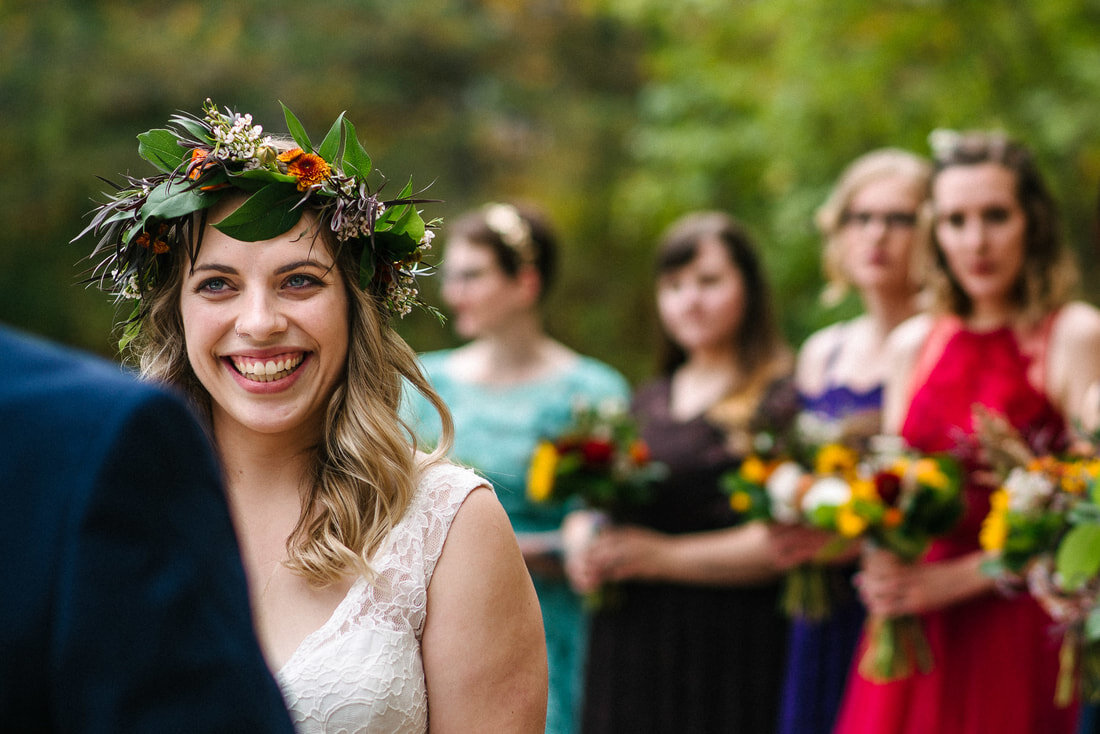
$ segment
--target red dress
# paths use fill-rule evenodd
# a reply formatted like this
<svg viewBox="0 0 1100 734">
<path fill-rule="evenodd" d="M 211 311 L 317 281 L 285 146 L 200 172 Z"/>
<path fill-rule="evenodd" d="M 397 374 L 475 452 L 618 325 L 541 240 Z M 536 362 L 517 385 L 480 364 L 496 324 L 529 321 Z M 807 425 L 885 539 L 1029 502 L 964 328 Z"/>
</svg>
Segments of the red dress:
<svg viewBox="0 0 1100 734">
<path fill-rule="evenodd" d="M 857 665 L 852 666 L 836 734 L 1069 734 L 1075 730 L 1077 705 L 1059 709 L 1054 703 L 1060 636 L 1053 631 L 1053 622 L 1028 594 L 1008 598 L 990 593 L 920 616 L 935 660 L 932 671 L 881 685 L 860 676 Z M 1002 414 L 1038 449 L 1060 448 L 1065 439 L 1065 421 L 1046 396 L 1028 380 L 1029 369 L 1041 370 L 1052 317 L 1037 332 L 1031 353 L 1039 356 L 1033 364 L 1010 327 L 979 333 L 965 330 L 957 317 L 939 319 L 929 336 L 914 375 L 915 390 L 901 434 L 915 448 L 924 452 L 951 451 L 973 458 L 972 407 L 977 402 Z M 965 490 L 967 511 L 954 533 L 935 542 L 922 562 L 953 558 L 979 549 L 978 531 L 989 507 L 989 487 L 970 482 Z"/>
</svg>

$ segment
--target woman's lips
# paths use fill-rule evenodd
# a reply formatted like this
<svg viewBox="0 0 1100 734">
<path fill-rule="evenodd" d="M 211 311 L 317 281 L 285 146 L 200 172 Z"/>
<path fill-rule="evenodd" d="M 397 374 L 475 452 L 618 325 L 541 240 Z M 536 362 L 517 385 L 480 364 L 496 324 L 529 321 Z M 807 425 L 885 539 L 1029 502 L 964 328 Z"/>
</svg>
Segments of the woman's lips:
<svg viewBox="0 0 1100 734">
<path fill-rule="evenodd" d="M 227 358 L 238 375 L 251 382 L 262 383 L 274 382 L 287 377 L 294 373 L 304 361 L 307 353 L 301 352 L 294 352 L 265 358 L 231 355 Z"/>
</svg>

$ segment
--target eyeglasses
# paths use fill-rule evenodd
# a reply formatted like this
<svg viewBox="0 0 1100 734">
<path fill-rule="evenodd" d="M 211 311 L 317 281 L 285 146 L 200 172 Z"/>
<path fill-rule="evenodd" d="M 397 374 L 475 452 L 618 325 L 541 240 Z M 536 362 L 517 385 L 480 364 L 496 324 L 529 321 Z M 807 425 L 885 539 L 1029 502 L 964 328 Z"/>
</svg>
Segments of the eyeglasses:
<svg viewBox="0 0 1100 734">
<path fill-rule="evenodd" d="M 861 229 L 869 228 L 873 223 L 880 222 L 886 230 L 897 229 L 909 229 L 915 226 L 918 217 L 914 212 L 898 211 L 875 212 L 871 211 L 845 211 L 841 218 L 841 226 L 853 225 Z"/>
</svg>

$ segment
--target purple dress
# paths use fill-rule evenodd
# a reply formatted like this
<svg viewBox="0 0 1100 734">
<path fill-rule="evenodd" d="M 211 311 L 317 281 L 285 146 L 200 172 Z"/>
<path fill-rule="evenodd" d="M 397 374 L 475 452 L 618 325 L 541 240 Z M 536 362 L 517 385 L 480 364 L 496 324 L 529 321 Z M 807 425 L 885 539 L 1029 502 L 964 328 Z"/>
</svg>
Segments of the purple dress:
<svg viewBox="0 0 1100 734">
<path fill-rule="evenodd" d="M 856 567 L 829 567 L 829 586 L 832 608 L 830 616 L 823 620 L 793 619 L 791 623 L 787 662 L 783 685 L 779 734 L 829 734 L 833 728 L 866 613 L 850 582 Z M 864 391 L 854 391 L 848 386 L 829 381 L 825 390 L 817 396 L 803 396 L 803 409 L 826 421 L 836 421 L 861 413 L 881 411 L 883 392 L 881 383 Z M 826 362 L 826 372 L 830 370 L 839 352 L 839 347 Z"/>
</svg>

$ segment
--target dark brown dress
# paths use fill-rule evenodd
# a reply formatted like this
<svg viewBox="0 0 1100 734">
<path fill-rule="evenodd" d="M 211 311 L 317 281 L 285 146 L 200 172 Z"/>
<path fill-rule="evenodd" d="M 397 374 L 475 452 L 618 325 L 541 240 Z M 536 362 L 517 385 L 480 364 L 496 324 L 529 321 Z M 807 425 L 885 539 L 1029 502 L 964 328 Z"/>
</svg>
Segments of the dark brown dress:
<svg viewBox="0 0 1100 734">
<path fill-rule="evenodd" d="M 778 583 L 741 587 L 708 587 L 670 584 L 623 583 L 591 617 L 582 730 L 587 734 L 630 732 L 740 732 L 766 734 L 776 729 L 788 624 L 777 608 Z M 634 410 L 655 460 L 666 463 L 670 474 L 657 486 L 651 504 L 617 520 L 645 526 L 666 533 L 687 533 L 724 528 L 737 522 L 717 481 L 721 474 L 737 467 L 742 457 L 731 454 L 728 434 L 701 417 L 684 422 L 673 419 L 669 413 L 670 382 L 666 378 L 646 386 L 635 397 Z M 789 422 L 798 410 L 798 399 L 789 380 L 773 383 L 758 407 L 750 430 L 778 428 Z"/>
</svg>

